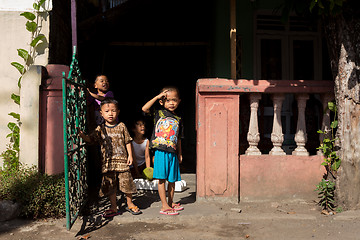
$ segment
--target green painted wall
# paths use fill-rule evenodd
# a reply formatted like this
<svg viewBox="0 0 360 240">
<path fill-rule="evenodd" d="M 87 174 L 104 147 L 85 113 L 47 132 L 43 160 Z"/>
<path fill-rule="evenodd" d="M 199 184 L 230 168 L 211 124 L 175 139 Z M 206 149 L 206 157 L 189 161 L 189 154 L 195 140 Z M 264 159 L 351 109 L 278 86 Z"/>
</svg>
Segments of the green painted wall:
<svg viewBox="0 0 360 240">
<path fill-rule="evenodd" d="M 253 43 L 254 40 L 253 35 L 253 16 L 255 4 L 248 0 L 237 0 L 236 6 L 237 8 L 237 35 L 241 37 L 241 49 L 242 55 L 241 59 L 242 65 L 242 73 L 240 78 L 253 79 L 253 65 L 254 59 L 253 54 L 254 56 Z"/>
<path fill-rule="evenodd" d="M 229 6 L 229 1 L 219 0 L 214 0 L 214 13 L 211 15 L 214 16 L 213 23 L 214 27 L 212 33 L 213 33 L 212 38 L 211 47 L 212 45 L 212 53 L 211 57 L 212 61 L 211 68 L 211 77 L 230 78 L 230 43 L 229 34 L 230 28 L 229 15 L 230 11 Z"/>
<path fill-rule="evenodd" d="M 237 35 L 241 37 L 242 55 L 241 59 L 242 63 L 242 71 L 241 78 L 249 79 L 253 79 L 254 47 L 254 32 L 253 34 L 254 26 L 254 14 L 257 9 L 273 9 L 281 4 L 282 0 L 254 0 L 253 2 L 249 0 L 236 0 L 237 28 Z M 212 53 L 211 57 L 212 61 L 211 68 L 211 77 L 230 78 L 230 38 L 229 40 L 230 32 L 230 1 L 218 0 L 214 0 L 214 13 L 213 11 L 214 20 L 213 24 L 214 26 L 212 40 Z"/>
</svg>

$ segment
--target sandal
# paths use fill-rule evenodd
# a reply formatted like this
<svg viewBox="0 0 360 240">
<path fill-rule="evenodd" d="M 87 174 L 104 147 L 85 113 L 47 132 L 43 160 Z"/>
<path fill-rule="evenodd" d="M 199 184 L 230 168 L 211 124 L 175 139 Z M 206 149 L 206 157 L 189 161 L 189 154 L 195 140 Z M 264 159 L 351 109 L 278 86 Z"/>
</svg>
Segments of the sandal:
<svg viewBox="0 0 360 240">
<path fill-rule="evenodd" d="M 161 209 L 160 214 L 167 215 L 178 215 L 179 213 L 175 210 L 172 208 L 170 209 L 162 210 Z"/>
<path fill-rule="evenodd" d="M 108 218 L 116 216 L 121 214 L 120 210 L 119 212 L 118 210 L 117 212 L 111 209 L 108 210 L 107 209 L 103 215 L 104 218 Z"/>
<path fill-rule="evenodd" d="M 126 210 L 127 211 L 134 215 L 137 215 L 142 213 L 137 206 L 133 206 L 135 207 L 127 207 L 125 208 Z"/>
<path fill-rule="evenodd" d="M 172 207 L 175 211 L 179 211 L 184 210 L 184 206 L 183 208 L 180 203 L 174 203 L 173 202 Z"/>
</svg>

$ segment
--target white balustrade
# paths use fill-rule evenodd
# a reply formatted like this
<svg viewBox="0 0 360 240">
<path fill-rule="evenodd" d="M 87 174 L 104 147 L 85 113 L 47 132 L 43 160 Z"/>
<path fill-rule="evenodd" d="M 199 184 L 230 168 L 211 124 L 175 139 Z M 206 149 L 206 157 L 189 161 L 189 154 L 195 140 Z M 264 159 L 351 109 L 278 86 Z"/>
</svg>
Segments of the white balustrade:
<svg viewBox="0 0 360 240">
<path fill-rule="evenodd" d="M 309 156 L 309 152 L 306 150 L 305 146 L 307 139 L 306 127 L 305 116 L 306 101 L 310 98 L 308 94 L 298 94 L 296 96 L 298 108 L 298 113 L 297 128 L 295 136 L 295 141 L 297 145 L 297 147 L 292 153 L 292 155 L 303 156 Z"/>
<path fill-rule="evenodd" d="M 269 155 L 287 155 L 281 147 L 284 140 L 284 135 L 282 132 L 281 115 L 282 103 L 285 98 L 284 94 L 274 94 L 272 97 L 274 109 L 273 128 L 272 127 L 271 140 L 272 144 L 273 142 L 273 147 L 270 152 Z"/>
<path fill-rule="evenodd" d="M 250 118 L 249 127 L 247 135 L 247 139 L 249 146 L 245 152 L 246 155 L 260 155 L 262 154 L 258 147 L 260 140 L 260 136 L 258 122 L 258 117 L 259 101 L 262 97 L 262 93 L 249 93 L 250 105 Z M 298 112 L 297 127 L 294 139 L 296 143 L 296 147 L 292 154 L 298 156 L 309 156 L 309 152 L 305 147 L 307 140 L 307 134 L 305 112 L 307 100 L 309 99 L 309 94 L 305 93 L 300 93 L 295 96 L 297 102 Z M 284 137 L 281 120 L 281 116 L 282 104 L 285 98 L 284 94 L 281 93 L 277 94 L 273 94 L 272 96 L 274 112 L 273 119 L 273 124 L 271 136 L 271 140 L 273 147 L 269 153 L 269 155 L 284 155 L 286 154 L 282 147 Z M 330 134 L 330 112 L 326 104 L 333 99 L 333 93 L 326 93 L 321 95 L 322 104 L 324 109 L 324 114 L 322 120 L 322 125 L 321 129 L 327 134 L 320 134 L 319 138 L 320 142 Z M 321 155 L 321 152 L 317 153 Z"/>
<path fill-rule="evenodd" d="M 247 155 L 261 155 L 261 153 L 257 146 L 260 140 L 260 136 L 258 128 L 258 113 L 257 115 L 259 105 L 259 101 L 261 98 L 261 94 L 259 93 L 254 93 L 249 95 L 250 101 L 250 110 L 251 108 L 250 117 L 249 129 L 248 131 L 247 138 L 249 145 L 249 146 L 245 153 Z"/>
</svg>

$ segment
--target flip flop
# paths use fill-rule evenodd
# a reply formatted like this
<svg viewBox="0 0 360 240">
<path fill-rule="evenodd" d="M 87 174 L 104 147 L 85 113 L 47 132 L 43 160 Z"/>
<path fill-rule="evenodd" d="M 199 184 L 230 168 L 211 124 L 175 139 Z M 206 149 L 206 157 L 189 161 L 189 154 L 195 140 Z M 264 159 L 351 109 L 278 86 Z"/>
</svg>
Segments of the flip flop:
<svg viewBox="0 0 360 240">
<path fill-rule="evenodd" d="M 115 212 L 114 210 L 109 209 L 108 211 L 107 209 L 103 215 L 104 218 L 110 218 L 121 214 L 121 212 L 119 211 Z"/>
<path fill-rule="evenodd" d="M 159 214 L 168 215 L 178 215 L 179 213 L 173 209 L 167 209 L 159 212 L 161 213 Z"/>
<path fill-rule="evenodd" d="M 138 215 L 142 213 L 137 206 L 133 207 L 127 207 L 125 208 L 126 210 L 127 211 L 134 215 Z"/>
<path fill-rule="evenodd" d="M 184 206 L 183 208 L 180 203 L 174 203 L 173 202 L 172 207 L 175 211 L 179 211 L 184 210 Z"/>
</svg>

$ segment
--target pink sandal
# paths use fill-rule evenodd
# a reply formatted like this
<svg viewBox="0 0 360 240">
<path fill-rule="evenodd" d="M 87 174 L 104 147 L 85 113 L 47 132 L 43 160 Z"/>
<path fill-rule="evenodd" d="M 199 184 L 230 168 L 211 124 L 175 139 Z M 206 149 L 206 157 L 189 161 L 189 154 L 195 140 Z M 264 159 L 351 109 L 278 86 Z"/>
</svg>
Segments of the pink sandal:
<svg viewBox="0 0 360 240">
<path fill-rule="evenodd" d="M 173 209 L 165 209 L 167 210 L 162 210 L 161 209 L 160 214 L 167 215 L 178 215 L 179 213 Z"/>
<path fill-rule="evenodd" d="M 174 203 L 173 202 L 172 207 L 175 211 L 179 211 L 184 210 L 184 206 L 183 208 L 180 203 Z"/>
</svg>

